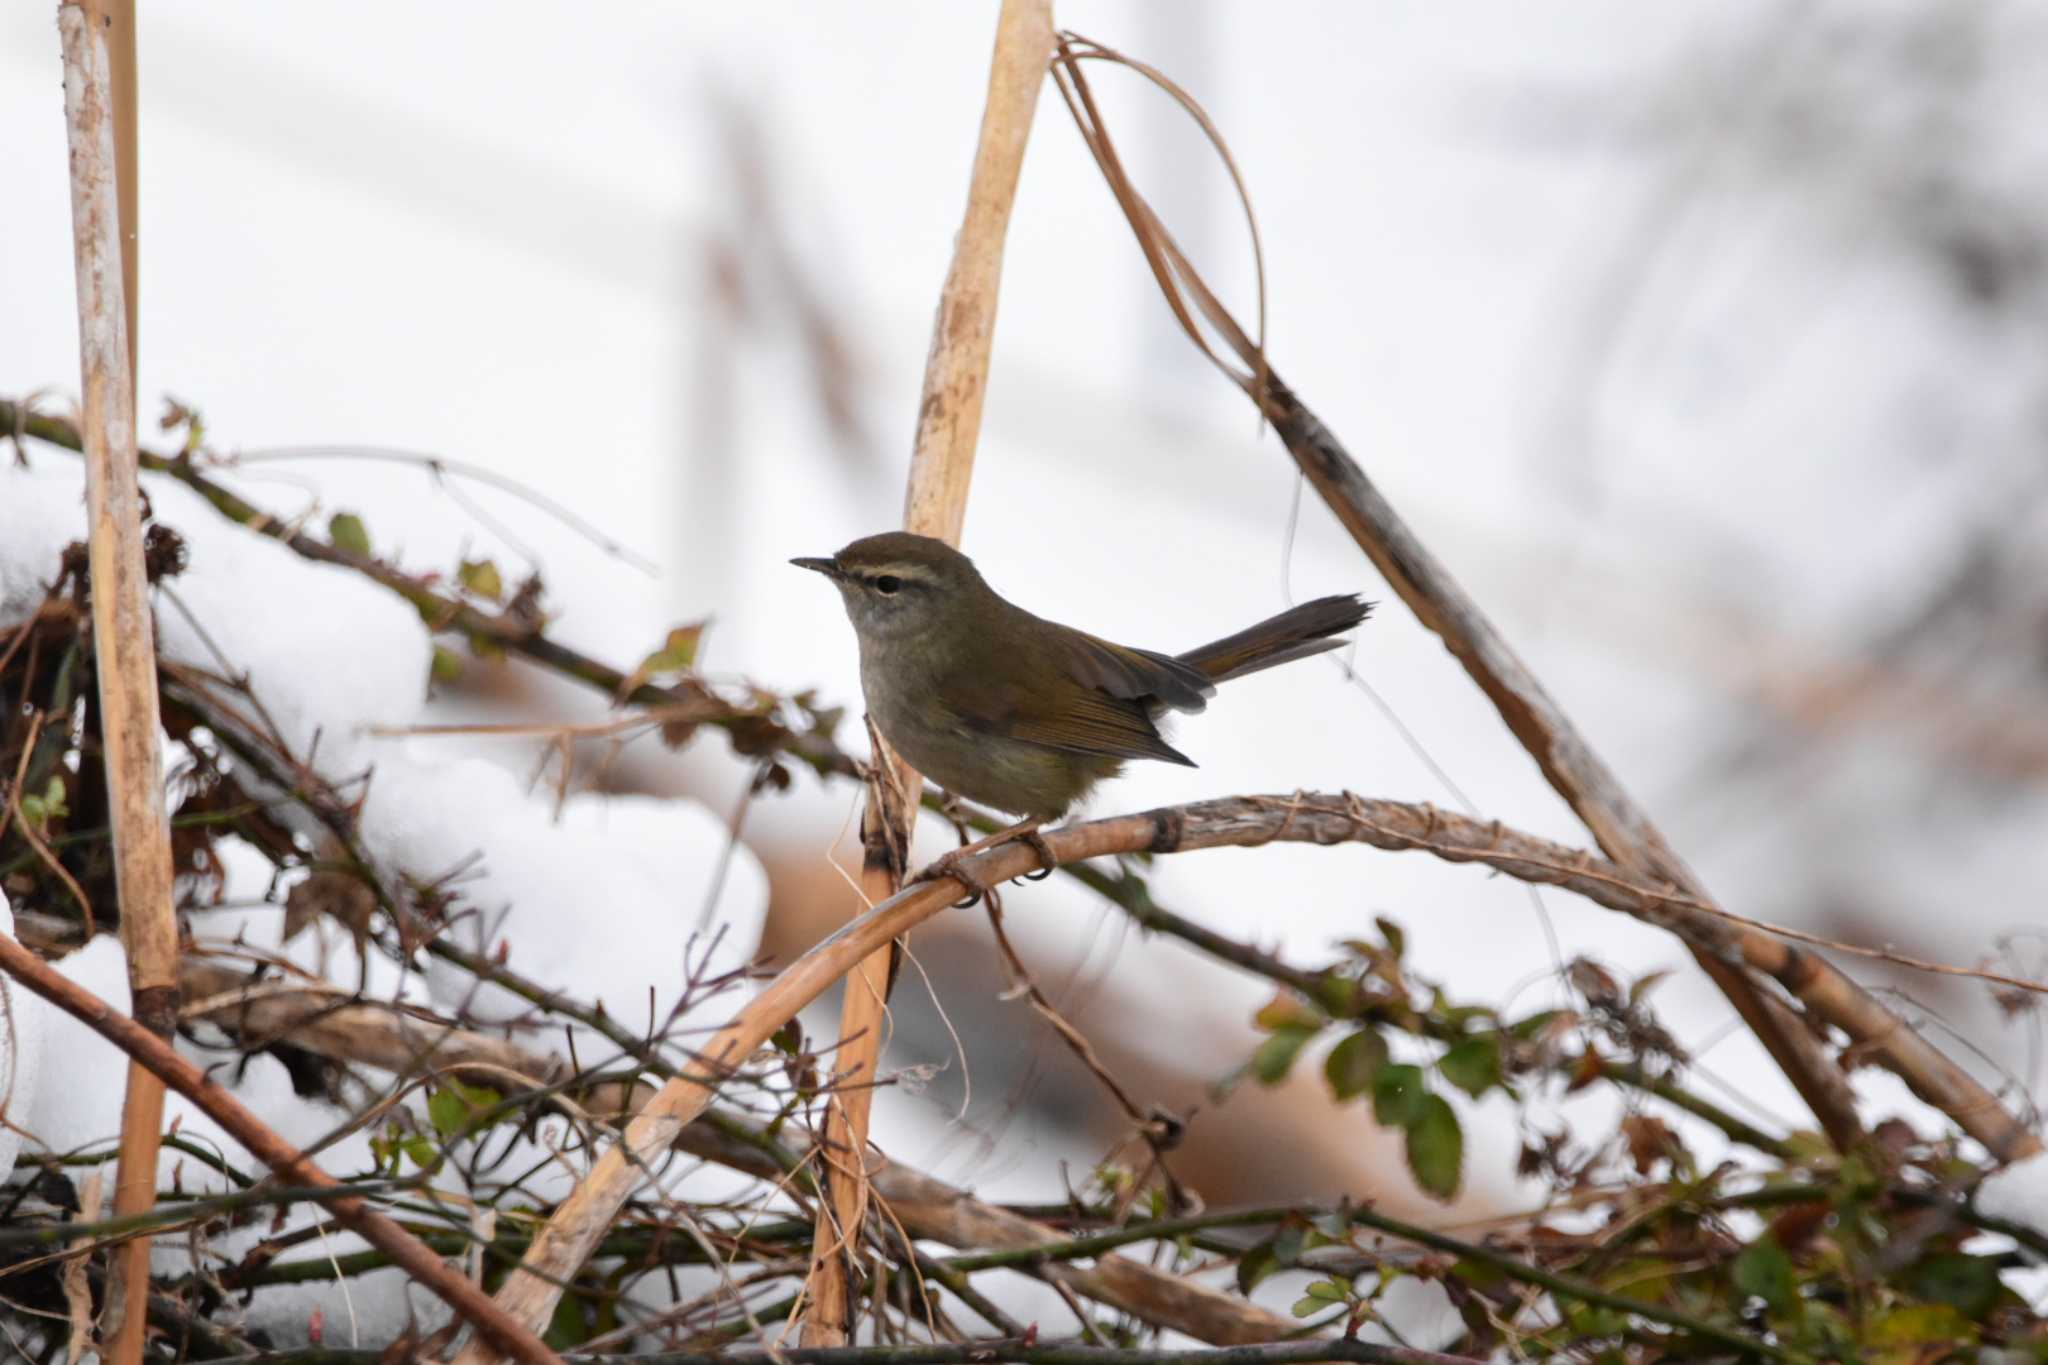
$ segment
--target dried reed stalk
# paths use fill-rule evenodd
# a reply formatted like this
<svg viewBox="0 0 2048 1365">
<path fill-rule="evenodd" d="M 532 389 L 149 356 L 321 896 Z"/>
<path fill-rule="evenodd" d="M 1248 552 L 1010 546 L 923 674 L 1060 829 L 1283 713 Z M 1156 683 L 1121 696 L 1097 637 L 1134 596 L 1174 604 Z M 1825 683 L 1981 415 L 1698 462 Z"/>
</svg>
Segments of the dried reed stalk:
<svg viewBox="0 0 2048 1365">
<path fill-rule="evenodd" d="M 905 529 L 958 545 L 963 527 L 995 329 L 1005 237 L 1040 89 L 1054 48 L 1050 0 L 1002 0 L 984 110 L 964 215 L 934 323 L 905 498 Z M 821 1148 L 827 1196 L 819 1205 L 801 1336 L 803 1346 L 834 1347 L 849 1341 L 854 1313 L 854 1272 L 869 1195 L 867 1166 L 869 1119 L 899 949 L 892 943 L 861 962 L 847 978 Z M 875 768 L 863 817 L 861 892 L 868 906 L 885 899 L 899 888 L 917 808 L 921 778 L 897 757 L 871 726 Z"/>
<path fill-rule="evenodd" d="M 1074 118 L 1135 234 L 1170 308 L 1195 344 L 1258 406 L 1318 493 L 1421 621 L 1440 636 L 1610 858 L 1637 880 L 1671 883 L 1690 901 L 1711 905 L 1711 896 L 1478 608 L 1403 522 L 1331 433 L 1274 374 L 1263 352 L 1213 294 L 1126 175 L 1080 69 L 1086 58 L 1127 64 L 1159 84 L 1195 116 L 1221 149 L 1221 138 L 1191 99 L 1157 72 L 1084 40 L 1064 39 L 1054 73 Z M 1788 959 L 1776 976 L 1814 1011 L 1856 1037 L 1883 1038 L 1872 1051 L 2003 1160 L 2039 1145 L 1990 1093 L 1825 960 L 1776 944 Z M 1838 1147 L 1851 1147 L 1863 1137 L 1853 1090 L 1820 1037 L 1786 1004 L 1760 987 L 1741 962 L 1716 955 L 1713 933 L 1690 914 L 1670 922 L 1793 1083 Z M 1197 310 L 1245 368 L 1240 372 L 1215 353 L 1194 319 Z"/>
<path fill-rule="evenodd" d="M 244 1047 L 281 1040 L 324 1057 L 409 1074 L 419 1065 L 458 1075 L 472 1068 L 479 1079 L 502 1088 L 509 1072 L 539 1088 L 559 1080 L 567 1069 L 562 1059 L 475 1031 L 411 1018 L 392 1008 L 365 1003 L 340 1007 L 323 991 L 270 990 L 248 997 L 248 978 L 233 969 L 187 954 L 182 971 L 188 1012 L 238 1033 Z M 1212 1343 L 1247 1343 L 1282 1339 L 1299 1329 L 1298 1321 L 1268 1312 L 1232 1293 L 1193 1282 L 1122 1255 L 1101 1255 L 1086 1267 L 1050 1261 L 1039 1272 L 1082 1295 L 1157 1326 Z M 1068 1234 L 987 1202 L 921 1171 L 885 1161 L 870 1173 L 873 1193 L 912 1237 L 970 1250 L 1025 1248 L 1061 1242 Z M 762 1150 L 708 1124 L 693 1124 L 679 1138 L 679 1150 L 774 1182 L 786 1179 L 786 1170 Z M 606 1117 L 630 1113 L 652 1090 L 610 1082 L 569 1092 L 583 1113 Z M 730 1115 L 730 1122 L 757 1126 Z"/>
<path fill-rule="evenodd" d="M 1670 930 L 1696 915 L 1713 954 L 1768 971 L 1903 1076 L 1914 1033 L 1869 1015 L 1810 972 L 1816 959 L 1667 885 L 1642 883 L 1613 861 L 1502 826 L 1416 804 L 1339 793 L 1234 797 L 1123 815 L 1051 831 L 1046 842 L 1060 864 L 1121 853 L 1171 854 L 1216 847 L 1258 847 L 1278 841 L 1328 846 L 1355 842 L 1390 851 L 1421 851 L 1451 862 L 1480 864 L 1530 883 L 1556 886 Z M 861 960 L 945 907 L 965 889 L 951 879 L 914 885 L 846 926 L 790 966 L 704 1047 L 697 1075 L 671 1081 L 652 1097 L 542 1232 L 550 1250 L 525 1262 L 534 1273 L 511 1279 L 499 1302 L 529 1324 L 545 1323 L 559 1294 L 553 1279 L 573 1275 L 651 1163 L 672 1145 L 746 1169 L 757 1159 L 708 1131 L 683 1135 L 712 1099 L 717 1084 L 788 1020 Z M 405 1023 L 374 1007 L 357 1006 L 317 1027 L 332 1011 L 325 1000 L 284 993 L 249 1003 L 245 1022 L 325 1054 L 390 1066 L 412 1057 L 423 1033 L 434 1065 L 496 1067 L 541 1079 L 560 1064 L 468 1031 Z M 1062 1282 L 1102 1301 L 1208 1341 L 1263 1341 L 1293 1325 L 1246 1304 L 1139 1265 L 1100 1258 L 1091 1270 L 1062 1269 Z M 886 1164 L 873 1174 L 874 1185 L 912 1234 L 960 1246 L 1026 1246 L 1058 1239 L 1058 1234 L 905 1168 Z M 1007 844 L 966 861 L 975 878 L 993 883 L 1037 869 L 1033 850 Z M 205 964 L 190 964 L 195 995 L 224 996 L 233 975 Z M 204 1012 L 231 1025 L 244 1006 L 225 998 Z"/>
<path fill-rule="evenodd" d="M 338 1182 L 269 1127 L 162 1038 L 57 972 L 11 938 L 0 936 L 0 968 L 54 1005 L 82 1021 L 163 1082 L 183 1094 L 279 1176 L 298 1186 L 333 1188 Z M 376 1247 L 511 1358 L 540 1365 L 560 1365 L 560 1358 L 535 1335 L 491 1301 L 476 1284 L 444 1263 L 435 1252 L 356 1196 L 343 1196 L 325 1202 L 336 1218 Z"/>
<path fill-rule="evenodd" d="M 600 1241 L 617 1211 L 683 1131 L 711 1103 L 717 1088 L 786 1022 L 864 960 L 960 898 L 967 883 L 948 877 L 913 884 L 839 929 L 777 975 L 751 1003 L 706 1042 L 697 1056 L 697 1073 L 667 1081 L 552 1215 L 498 1295 L 500 1305 L 535 1327 L 548 1322 L 564 1285 Z M 1453 860 L 1483 862 L 1521 876 L 1590 891 L 1631 884 L 1618 868 L 1581 851 L 1531 839 L 1540 856 L 1519 856 L 1493 847 L 1506 831 L 1429 808 L 1353 797 L 1301 795 L 1237 797 L 1065 826 L 1043 835 L 1056 864 L 1122 853 L 1170 853 L 1219 846 L 1255 847 L 1274 842 L 1362 842 L 1395 849 L 1426 849 Z M 961 864 L 976 881 L 990 886 L 1038 869 L 1038 850 L 1014 842 L 987 849 Z M 1670 908 L 1667 892 L 1638 889 L 1646 916 Z M 492 1357 L 474 1344 L 457 1365 L 481 1365 Z"/>
<path fill-rule="evenodd" d="M 178 948 L 161 758 L 154 638 L 144 557 L 134 418 L 132 236 L 125 251 L 122 200 L 134 197 L 133 3 L 99 0 L 60 6 L 81 352 L 81 410 L 86 466 L 95 671 L 116 857 L 116 884 L 136 1020 L 162 1039 L 176 1024 Z M 148 1070 L 132 1063 L 127 1075 L 113 1212 L 119 1218 L 154 1207 L 164 1087 Z M 149 1240 L 138 1236 L 115 1257 L 104 1335 L 112 1362 L 131 1365 L 142 1355 L 148 1276 Z M 125 66 L 116 73 L 109 48 L 125 53 Z M 126 147 L 117 134 L 126 116 Z"/>
<path fill-rule="evenodd" d="M 685 1126 L 702 1112 L 723 1082 L 795 1014 L 870 957 L 883 956 L 894 940 L 965 893 L 957 882 L 945 880 L 920 884 L 884 901 L 822 941 L 777 976 L 737 1016 L 701 1047 L 695 1073 L 671 1079 L 654 1095 L 555 1210 L 497 1294 L 497 1304 L 520 1321 L 538 1329 L 549 1321 L 564 1285 L 590 1255 L 622 1205 L 642 1183 Z M 497 1358 L 495 1343 L 477 1341 L 458 1357 L 457 1365 L 482 1365 Z M 1009 876 L 1027 869 L 1021 851 Z"/>
</svg>

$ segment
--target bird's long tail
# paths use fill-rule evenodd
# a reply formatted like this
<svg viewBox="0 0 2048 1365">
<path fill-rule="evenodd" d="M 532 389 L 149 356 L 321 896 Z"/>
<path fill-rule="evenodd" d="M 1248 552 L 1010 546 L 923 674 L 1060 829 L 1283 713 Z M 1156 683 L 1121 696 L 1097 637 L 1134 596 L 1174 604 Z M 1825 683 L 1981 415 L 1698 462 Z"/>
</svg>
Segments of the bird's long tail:
<svg viewBox="0 0 2048 1365">
<path fill-rule="evenodd" d="M 1369 615 L 1372 605 L 1353 595 L 1335 595 L 1306 602 L 1234 634 L 1180 654 L 1177 659 L 1201 671 L 1211 682 L 1221 682 L 1340 647 L 1345 641 L 1333 637 L 1359 624 Z"/>
</svg>

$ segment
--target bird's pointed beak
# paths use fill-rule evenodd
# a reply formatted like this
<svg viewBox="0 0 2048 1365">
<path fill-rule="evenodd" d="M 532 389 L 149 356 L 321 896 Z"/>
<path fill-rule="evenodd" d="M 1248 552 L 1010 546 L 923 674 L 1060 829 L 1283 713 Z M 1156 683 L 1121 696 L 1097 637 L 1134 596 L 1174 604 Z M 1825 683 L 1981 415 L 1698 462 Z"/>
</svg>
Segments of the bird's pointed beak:
<svg viewBox="0 0 2048 1365">
<path fill-rule="evenodd" d="M 842 576 L 842 572 L 835 560 L 827 558 L 797 557 L 789 561 L 792 565 L 821 573 L 829 578 L 836 580 Z"/>
</svg>

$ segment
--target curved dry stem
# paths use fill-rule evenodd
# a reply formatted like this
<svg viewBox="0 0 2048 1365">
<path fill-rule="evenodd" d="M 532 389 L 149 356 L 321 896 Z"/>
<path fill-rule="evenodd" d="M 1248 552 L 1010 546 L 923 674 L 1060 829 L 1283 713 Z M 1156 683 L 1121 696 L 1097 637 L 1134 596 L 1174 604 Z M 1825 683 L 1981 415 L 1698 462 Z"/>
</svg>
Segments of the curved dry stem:
<svg viewBox="0 0 2048 1365">
<path fill-rule="evenodd" d="M 201 1069 L 147 1029 L 48 966 L 11 938 L 0 934 L 0 967 L 29 989 L 89 1026 L 164 1084 L 182 1094 L 279 1175 L 302 1186 L 331 1191 L 339 1182 L 271 1129 Z M 343 1195 L 327 1201 L 336 1218 L 381 1251 L 476 1329 L 479 1336 L 510 1357 L 537 1365 L 560 1365 L 559 1358 L 536 1334 L 498 1306 L 476 1284 L 447 1265 L 433 1250 L 357 1196 Z"/>
<path fill-rule="evenodd" d="M 1449 861 L 1479 863 L 1526 881 L 1558 886 L 1652 923 L 1679 926 L 1716 960 L 1769 970 L 1821 1017 L 1836 1023 L 1915 1086 L 1926 1079 L 1911 1073 L 1912 1046 L 1926 1044 L 1874 1001 L 1875 1016 L 1858 1005 L 1860 990 L 1843 993 L 1827 983 L 1848 978 L 1808 970 L 1817 961 L 1752 928 L 1702 913 L 1679 889 L 1636 881 L 1611 861 L 1512 830 L 1419 805 L 1338 794 L 1299 794 L 1235 797 L 1103 819 L 1048 832 L 1044 840 L 1058 864 L 1122 853 L 1168 854 L 1217 847 L 1258 847 L 1269 843 L 1364 844 L 1395 851 L 1425 851 Z M 563 1281 L 575 1273 L 648 1167 L 710 1103 L 720 1082 L 739 1068 L 780 1026 L 868 955 L 947 907 L 968 888 L 948 878 L 915 884 L 846 926 L 792 964 L 702 1049 L 699 1074 L 669 1081 L 558 1210 L 500 1293 L 500 1303 L 529 1324 L 548 1321 Z M 960 864 L 974 880 L 992 885 L 1037 869 L 1038 851 L 1016 844 L 992 848 Z"/>
<path fill-rule="evenodd" d="M 1263 352 L 1215 297 L 1124 172 L 1081 70 L 1080 54 L 1065 44 L 1054 72 L 1080 131 L 1127 219 L 1171 309 L 1204 354 L 1214 355 L 1192 322 L 1198 310 L 1261 383 L 1218 363 L 1271 422 L 1301 471 L 1424 626 L 1440 635 L 1559 794 L 1565 798 L 1624 877 L 1638 883 L 1668 884 L 1692 906 L 1667 899 L 1659 922 L 1679 934 L 1804 1098 L 1839 1148 L 1863 1140 L 1853 1089 L 1814 1029 L 1749 975 L 1745 965 L 1773 975 L 1822 1019 L 1839 1027 L 2003 1161 L 2040 1150 L 2040 1142 L 1992 1093 L 1834 966 L 1757 932 L 1744 943 L 1758 951 L 1731 955 L 1720 949 L 1709 893 L 1482 612 L 1402 520 L 1332 433 L 1272 371 Z"/>
</svg>

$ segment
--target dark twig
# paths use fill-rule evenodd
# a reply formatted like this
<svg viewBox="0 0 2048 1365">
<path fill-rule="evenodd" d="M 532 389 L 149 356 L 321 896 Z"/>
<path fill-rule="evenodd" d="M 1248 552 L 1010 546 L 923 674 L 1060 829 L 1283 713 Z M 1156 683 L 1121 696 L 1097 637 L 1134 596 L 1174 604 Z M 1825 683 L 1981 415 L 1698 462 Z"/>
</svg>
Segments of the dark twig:
<svg viewBox="0 0 2048 1365">
<path fill-rule="evenodd" d="M 1680 936 L 1806 1100 L 1839 1148 L 1862 1140 L 1853 1091 L 1819 1039 L 1782 1000 L 1765 992 L 1744 968 L 1760 969 L 1784 982 L 1813 1012 L 1847 1032 L 2003 1161 L 2040 1151 L 2041 1142 L 1984 1087 L 1826 960 L 1777 943 L 1768 965 L 1732 954 L 1727 934 L 1696 907 L 1712 904 L 1710 895 L 1472 600 L 1408 527 L 1335 437 L 1269 366 L 1265 353 L 1214 295 L 1124 172 L 1081 69 L 1082 58 L 1121 60 L 1101 46 L 1064 37 L 1053 77 L 1128 222 L 1165 297 L 1190 337 L 1269 419 L 1303 474 L 1421 622 L 1439 635 L 1619 869 L 1634 881 L 1670 884 L 1693 904 L 1660 921 Z M 1248 370 L 1240 371 L 1218 359 L 1192 320 L 1197 310 Z"/>
<path fill-rule="evenodd" d="M 26 987 L 83 1022 L 206 1113 L 276 1172 L 302 1185 L 331 1189 L 338 1183 L 270 1129 L 234 1097 L 157 1036 L 46 965 L 11 939 L 0 935 L 0 966 Z M 534 1334 L 492 1302 L 474 1282 L 449 1268 L 439 1257 L 391 1219 L 371 1208 L 359 1195 L 338 1193 L 328 1202 L 338 1220 L 383 1251 L 499 1349 L 519 1360 L 544 1365 L 559 1358 Z"/>
<path fill-rule="evenodd" d="M 208 476 L 189 455 L 168 456 L 140 451 L 141 468 L 173 478 L 199 494 L 222 515 L 252 531 L 273 538 L 305 559 L 351 569 L 410 602 L 434 632 L 457 635 L 521 656 L 540 666 L 598 689 L 621 702 L 666 709 L 676 725 L 684 718 L 727 730 L 737 750 L 755 757 L 786 753 L 822 775 L 858 777 L 861 766 L 818 727 L 790 731 L 778 718 L 782 701 L 764 694 L 745 702 L 729 702 L 692 677 L 668 686 L 634 679 L 632 675 L 559 643 L 531 618 L 512 612 L 487 612 L 381 560 L 309 534 L 298 523 L 267 512 Z M 78 452 L 82 442 L 72 422 L 0 399 L 0 430 L 14 429 L 65 450 Z"/>
<path fill-rule="evenodd" d="M 659 1352 L 604 1355 L 601 1359 L 632 1365 L 984 1365 L 998 1361 L 1024 1365 L 1308 1365 L 1322 1361 L 1348 1362 L 1352 1365 L 1468 1365 L 1471 1358 L 1347 1339 L 1317 1338 L 1311 1340 L 1218 1348 L 1164 1348 L 1154 1350 L 1073 1345 L 1026 1345 L 1028 1338 L 980 1340 L 939 1344 L 701 1352 Z M 372 1365 L 382 1358 L 377 1352 L 314 1349 L 229 1358 L 217 1365 Z"/>
</svg>

